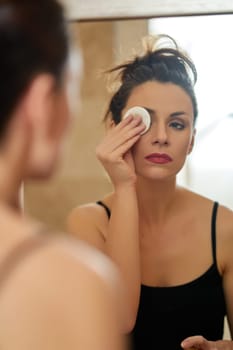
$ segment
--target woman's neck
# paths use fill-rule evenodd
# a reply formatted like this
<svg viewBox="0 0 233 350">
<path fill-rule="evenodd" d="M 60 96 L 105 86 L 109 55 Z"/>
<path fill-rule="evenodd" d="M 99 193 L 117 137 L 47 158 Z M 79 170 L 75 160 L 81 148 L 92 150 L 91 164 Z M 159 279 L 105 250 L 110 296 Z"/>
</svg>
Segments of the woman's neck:
<svg viewBox="0 0 233 350">
<path fill-rule="evenodd" d="M 176 178 L 160 181 L 151 180 L 140 178 L 138 178 L 137 184 L 136 184 L 140 215 L 148 222 L 159 222 L 164 220 L 174 205 L 175 199 L 177 195 Z"/>
</svg>

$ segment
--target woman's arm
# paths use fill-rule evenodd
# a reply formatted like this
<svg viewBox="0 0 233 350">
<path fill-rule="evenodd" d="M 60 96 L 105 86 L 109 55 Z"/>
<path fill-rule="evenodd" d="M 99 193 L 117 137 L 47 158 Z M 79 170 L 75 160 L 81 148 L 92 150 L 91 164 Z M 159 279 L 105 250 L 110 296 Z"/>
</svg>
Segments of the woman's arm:
<svg viewBox="0 0 233 350">
<path fill-rule="evenodd" d="M 141 122 L 140 118 L 133 118 L 129 117 L 110 130 L 105 138 L 97 148 L 97 157 L 101 162 L 111 179 L 115 190 L 111 202 L 111 219 L 107 221 L 106 214 L 102 208 L 98 208 L 104 216 L 101 222 L 100 215 L 96 215 L 90 207 L 88 212 L 93 214 L 87 218 L 87 207 L 84 215 L 85 208 L 80 209 L 83 211 L 80 222 L 81 226 L 77 223 L 80 218 L 80 210 L 78 216 L 69 218 L 69 231 L 75 233 L 83 239 L 86 234 L 86 240 L 105 252 L 117 265 L 125 282 L 126 292 L 128 297 L 126 302 L 129 306 L 129 315 L 126 328 L 128 332 L 133 328 L 136 318 L 140 294 L 141 277 L 140 272 L 139 231 L 137 198 L 135 189 L 136 177 L 133 159 L 131 155 L 130 149 L 136 141 L 140 138 L 140 134 L 144 127 Z M 104 232 L 100 230 L 102 225 L 105 219 L 106 235 L 104 239 Z"/>
<path fill-rule="evenodd" d="M 115 192 L 111 210 L 112 214 L 109 223 L 108 235 L 106 241 L 106 250 L 109 256 L 118 266 L 121 272 L 126 289 L 127 303 L 129 307 L 128 331 L 131 331 L 134 326 L 138 309 L 141 283 L 140 264 L 139 236 L 138 217 L 138 212 L 136 194 L 134 189 L 130 187 L 123 187 Z"/>
</svg>

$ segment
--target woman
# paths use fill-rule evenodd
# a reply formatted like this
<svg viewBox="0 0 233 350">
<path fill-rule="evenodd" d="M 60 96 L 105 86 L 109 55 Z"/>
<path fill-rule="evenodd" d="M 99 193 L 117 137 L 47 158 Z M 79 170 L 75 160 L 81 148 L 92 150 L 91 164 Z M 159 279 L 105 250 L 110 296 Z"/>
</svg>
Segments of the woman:
<svg viewBox="0 0 233 350">
<path fill-rule="evenodd" d="M 1 82 L 0 95 L 0 135 L 1 139 L 0 156 L 0 212 L 1 234 L 0 263 L 0 343 L 2 349 L 33 350 L 55 350 L 75 349 L 96 350 L 123 349 L 123 340 L 120 334 L 124 329 L 119 310 L 118 297 L 114 293 L 114 289 L 119 287 L 117 273 L 106 257 L 80 242 L 78 244 L 59 235 L 48 235 L 46 227 L 30 218 L 21 215 L 18 203 L 18 190 L 22 181 L 26 179 L 42 179 L 51 175 L 59 157 L 61 141 L 69 120 L 66 90 L 67 78 L 68 38 L 63 10 L 56 0 L 0 0 L 0 78 Z"/>
<path fill-rule="evenodd" d="M 117 263 L 122 273 L 128 292 L 128 302 L 131 312 L 132 341 L 134 349 L 202 349 L 208 350 L 233 348 L 232 341 L 222 341 L 224 317 L 226 313 L 233 332 L 233 216 L 231 211 L 206 198 L 181 187 L 176 184 L 176 177 L 193 147 L 195 136 L 195 124 L 197 116 L 197 105 L 194 90 L 196 72 L 194 64 L 177 46 L 172 38 L 160 36 L 154 43 L 149 40 L 147 48 L 143 55 L 139 56 L 110 70 L 118 73 L 120 84 L 111 99 L 105 120 L 110 123 L 110 130 L 97 148 L 97 155 L 111 179 L 114 187 L 114 192 L 106 195 L 101 201 L 75 208 L 69 216 L 68 223 L 69 231 L 101 250 Z M 143 133 L 145 127 L 140 117 L 131 115 L 123 118 L 131 107 L 143 107 L 150 113 L 151 125 L 147 132 Z M 163 38 L 167 38 L 168 44 L 164 45 Z"/>
</svg>

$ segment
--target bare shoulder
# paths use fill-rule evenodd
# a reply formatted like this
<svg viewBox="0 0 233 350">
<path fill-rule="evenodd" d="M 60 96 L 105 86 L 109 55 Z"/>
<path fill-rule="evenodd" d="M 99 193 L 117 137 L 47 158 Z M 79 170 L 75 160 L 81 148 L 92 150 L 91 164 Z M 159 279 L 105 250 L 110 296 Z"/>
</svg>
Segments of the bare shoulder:
<svg viewBox="0 0 233 350">
<path fill-rule="evenodd" d="M 19 283 L 18 290 L 26 285 L 34 287 L 38 284 L 42 284 L 46 289 L 53 288 L 57 284 L 64 283 L 63 292 L 65 286 L 75 286 L 81 287 L 83 277 L 87 282 L 91 277 L 90 282 L 100 280 L 107 284 L 111 287 L 115 283 L 119 283 L 119 278 L 117 270 L 115 266 L 107 256 L 84 242 L 75 240 L 71 238 L 68 239 L 64 234 L 54 234 L 42 247 L 34 249 L 19 260 L 17 265 L 11 270 L 0 289 L 2 294 L 13 284 L 15 285 L 23 279 L 23 283 Z"/>
<path fill-rule="evenodd" d="M 216 236 L 217 258 L 219 267 L 221 271 L 224 271 L 230 266 L 228 265 L 233 263 L 232 259 L 233 243 L 233 210 L 218 202 L 197 194 L 195 193 L 189 193 L 191 200 L 193 204 L 196 209 L 196 213 L 198 213 L 198 219 L 200 223 L 208 222 L 210 217 L 214 218 L 213 217 L 214 210 L 214 204 L 217 203 L 216 210 Z"/>
<path fill-rule="evenodd" d="M 224 220 L 231 222 L 233 218 L 233 210 L 231 208 L 221 204 L 220 202 L 219 205 L 219 209 L 218 207 L 219 214 L 219 218 L 220 220 Z"/>
<path fill-rule="evenodd" d="M 96 329 L 100 344 L 106 349 L 110 346 L 112 339 L 108 338 L 109 344 L 104 340 L 103 334 L 104 330 L 100 328 L 101 324 L 112 324 L 113 332 L 109 330 L 116 342 L 119 335 L 119 318 L 108 316 L 112 313 L 116 314 L 117 299 L 114 290 L 120 290 L 120 281 L 117 271 L 107 257 L 83 243 L 72 242 L 63 238 L 59 238 L 41 249 L 35 251 L 20 262 L 18 266 L 14 269 L 4 285 L 0 287 L 0 305 L 1 309 L 0 322 L 0 334 L 1 344 L 6 344 L 6 348 L 17 349 L 41 348 L 46 349 L 65 349 L 70 348 L 97 349 L 101 349 L 90 340 L 82 336 L 80 332 L 88 332 L 84 328 L 93 325 Z"/>
<path fill-rule="evenodd" d="M 89 203 L 73 208 L 69 214 L 67 218 L 67 228 L 68 232 L 80 239 L 82 239 L 95 246 L 99 249 L 104 250 L 104 244 L 106 239 L 108 227 L 109 219 L 106 209 L 103 205 L 100 205 L 94 202 L 95 203 Z M 104 197 L 102 203 L 110 210 L 111 208 L 111 195 Z"/>
<path fill-rule="evenodd" d="M 192 203 L 191 207 L 195 207 L 200 214 L 201 212 L 204 216 L 205 215 L 210 212 L 212 212 L 214 207 L 214 204 L 217 203 L 217 224 L 222 231 L 222 229 L 227 230 L 232 230 L 233 222 L 233 211 L 229 208 L 217 201 L 218 200 L 215 201 L 209 198 L 188 190 L 184 190 L 186 191 L 188 200 Z"/>
<path fill-rule="evenodd" d="M 72 209 L 68 216 L 68 222 L 75 222 L 86 221 L 94 223 L 99 223 L 97 222 L 105 221 L 107 218 L 106 213 L 103 207 L 102 207 L 98 204 L 94 202 L 90 203 L 89 203 L 78 206 Z"/>
<path fill-rule="evenodd" d="M 188 211 L 189 209 L 197 213 L 198 216 L 204 215 L 205 216 L 212 211 L 214 203 L 215 202 L 211 199 L 206 197 L 200 194 L 185 188 L 180 187 L 179 189 L 179 193 L 180 203 L 182 204 L 182 208 L 183 207 L 185 203 L 185 206 Z"/>
<path fill-rule="evenodd" d="M 217 216 L 217 227 L 218 229 L 226 239 L 231 239 L 233 244 L 233 210 L 223 205 L 219 205 Z"/>
</svg>

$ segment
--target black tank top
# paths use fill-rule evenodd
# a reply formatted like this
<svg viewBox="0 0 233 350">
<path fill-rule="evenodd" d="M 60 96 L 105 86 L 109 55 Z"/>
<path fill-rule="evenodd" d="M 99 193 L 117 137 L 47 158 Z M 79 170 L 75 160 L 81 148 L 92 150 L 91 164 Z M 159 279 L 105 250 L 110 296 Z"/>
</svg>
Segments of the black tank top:
<svg viewBox="0 0 233 350">
<path fill-rule="evenodd" d="M 216 220 L 218 204 L 216 201 L 213 207 L 211 227 L 211 232 L 213 263 L 201 276 L 190 282 L 182 285 L 169 287 L 153 287 L 142 285 L 140 299 L 139 308 L 136 323 L 132 333 L 133 350 L 146 350 L 150 349 L 167 350 L 178 350 L 182 349 L 180 343 L 187 337 L 194 335 L 201 335 L 212 341 L 222 339 L 224 326 L 224 317 L 226 314 L 226 310 L 222 279 L 217 267 L 216 256 Z M 198 258 L 198 251 L 194 257 Z M 108 216 L 111 214 L 107 212 Z"/>
</svg>

